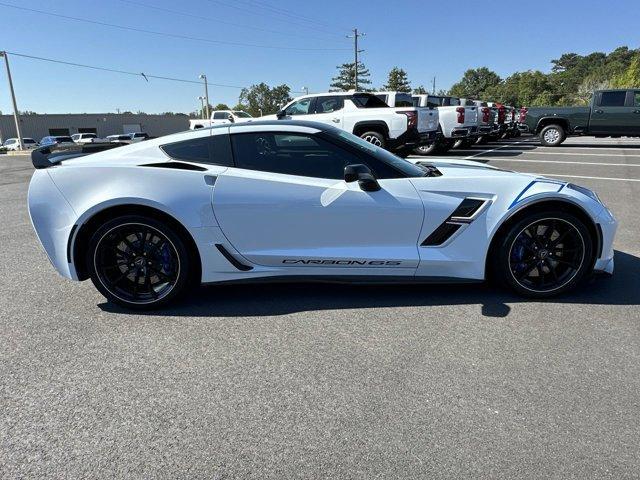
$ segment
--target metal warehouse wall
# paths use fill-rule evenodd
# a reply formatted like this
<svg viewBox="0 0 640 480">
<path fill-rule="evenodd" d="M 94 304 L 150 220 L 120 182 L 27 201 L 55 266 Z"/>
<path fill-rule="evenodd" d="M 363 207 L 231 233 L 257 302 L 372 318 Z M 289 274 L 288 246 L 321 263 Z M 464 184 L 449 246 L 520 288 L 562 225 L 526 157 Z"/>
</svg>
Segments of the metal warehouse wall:
<svg viewBox="0 0 640 480">
<path fill-rule="evenodd" d="M 140 130 L 146 132 L 152 136 L 161 136 L 187 130 L 189 125 L 187 115 L 153 115 L 97 113 L 98 114 L 44 114 L 20 116 L 21 128 L 23 137 L 29 137 L 38 141 L 43 137 L 50 135 L 50 129 L 68 129 L 70 134 L 78 133 L 79 128 L 95 128 L 99 137 L 104 137 L 108 135 L 126 133 L 125 126 L 130 130 L 136 130 L 138 125 Z M 14 120 L 12 115 L 0 115 L 0 137 L 3 141 L 16 135 Z"/>
</svg>

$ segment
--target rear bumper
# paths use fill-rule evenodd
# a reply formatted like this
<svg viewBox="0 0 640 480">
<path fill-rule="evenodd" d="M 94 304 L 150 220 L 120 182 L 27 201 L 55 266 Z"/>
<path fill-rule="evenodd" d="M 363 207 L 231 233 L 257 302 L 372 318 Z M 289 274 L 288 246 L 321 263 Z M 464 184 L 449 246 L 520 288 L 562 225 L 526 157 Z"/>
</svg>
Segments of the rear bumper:
<svg viewBox="0 0 640 480">
<path fill-rule="evenodd" d="M 471 134 L 471 128 L 467 127 L 456 127 L 451 130 L 451 138 L 465 138 L 470 136 Z"/>
<path fill-rule="evenodd" d="M 490 125 L 483 125 L 478 128 L 478 130 L 480 135 L 490 135 L 492 132 L 492 126 Z"/>
<path fill-rule="evenodd" d="M 435 141 L 438 133 L 434 130 L 427 132 L 418 132 L 417 129 L 413 129 L 404 133 L 395 139 L 390 139 L 388 143 L 389 150 L 395 151 L 407 148 L 412 148 L 426 144 Z"/>
</svg>

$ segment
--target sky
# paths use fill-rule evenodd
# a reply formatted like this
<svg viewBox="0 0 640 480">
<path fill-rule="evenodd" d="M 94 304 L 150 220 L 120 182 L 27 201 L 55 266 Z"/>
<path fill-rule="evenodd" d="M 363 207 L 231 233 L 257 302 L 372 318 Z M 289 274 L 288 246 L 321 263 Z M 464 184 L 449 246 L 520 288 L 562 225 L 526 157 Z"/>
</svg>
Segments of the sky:
<svg viewBox="0 0 640 480">
<path fill-rule="evenodd" d="M 210 103 L 236 105 L 241 87 L 263 82 L 272 86 L 287 83 L 296 96 L 306 87 L 312 92 L 326 92 L 338 64 L 353 61 L 353 40 L 346 37 L 355 26 L 366 35 L 360 39 L 361 59 L 371 72 L 373 86 L 382 86 L 390 69 L 395 66 L 405 69 L 413 86 L 430 86 L 435 75 L 437 89 L 447 89 L 460 78 L 466 69 L 486 66 L 504 77 L 516 71 L 535 69 L 550 71 L 550 60 L 568 52 L 610 51 L 623 44 L 637 49 L 640 0 L 539 0 L 532 2 L 493 0 L 459 0 L 455 2 L 440 0 L 339 0 L 121 0 L 0 0 L 0 50 L 131 72 L 197 81 L 201 73 L 207 74 L 208 82 L 223 85 L 209 87 Z M 188 113 L 199 108 L 198 96 L 205 94 L 202 84 L 170 81 L 75 67 L 9 55 L 19 109 L 44 113 L 142 111 L 153 114 L 168 111 Z M 0 68 L 0 112 L 12 112 L 5 70 Z"/>
</svg>

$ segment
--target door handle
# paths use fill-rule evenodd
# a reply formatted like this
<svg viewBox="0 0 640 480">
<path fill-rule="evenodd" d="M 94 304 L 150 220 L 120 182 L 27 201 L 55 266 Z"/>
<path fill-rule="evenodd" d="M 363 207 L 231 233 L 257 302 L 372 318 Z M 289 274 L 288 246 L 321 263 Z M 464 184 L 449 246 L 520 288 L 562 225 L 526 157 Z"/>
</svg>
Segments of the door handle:
<svg viewBox="0 0 640 480">
<path fill-rule="evenodd" d="M 605 113 L 601 110 L 595 110 L 595 113 L 600 114 Z"/>
<path fill-rule="evenodd" d="M 640 110 L 634 110 L 633 113 L 636 114 L 640 114 Z"/>
<path fill-rule="evenodd" d="M 337 123 L 341 122 L 340 121 L 340 119 L 338 118 L 334 118 L 333 117 L 332 122 Z"/>
</svg>

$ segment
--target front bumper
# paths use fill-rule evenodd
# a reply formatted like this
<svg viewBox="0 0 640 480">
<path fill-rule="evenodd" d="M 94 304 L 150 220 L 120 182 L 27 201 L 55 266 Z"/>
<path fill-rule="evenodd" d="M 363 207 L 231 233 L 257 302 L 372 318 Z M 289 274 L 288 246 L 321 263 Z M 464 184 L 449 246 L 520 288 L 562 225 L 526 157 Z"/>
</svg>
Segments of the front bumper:
<svg viewBox="0 0 640 480">
<path fill-rule="evenodd" d="M 597 226 L 600 237 L 598 256 L 594 265 L 594 271 L 612 274 L 614 269 L 614 251 L 613 244 L 618 225 L 617 221 L 609 209 L 604 207 L 596 219 Z"/>
</svg>

